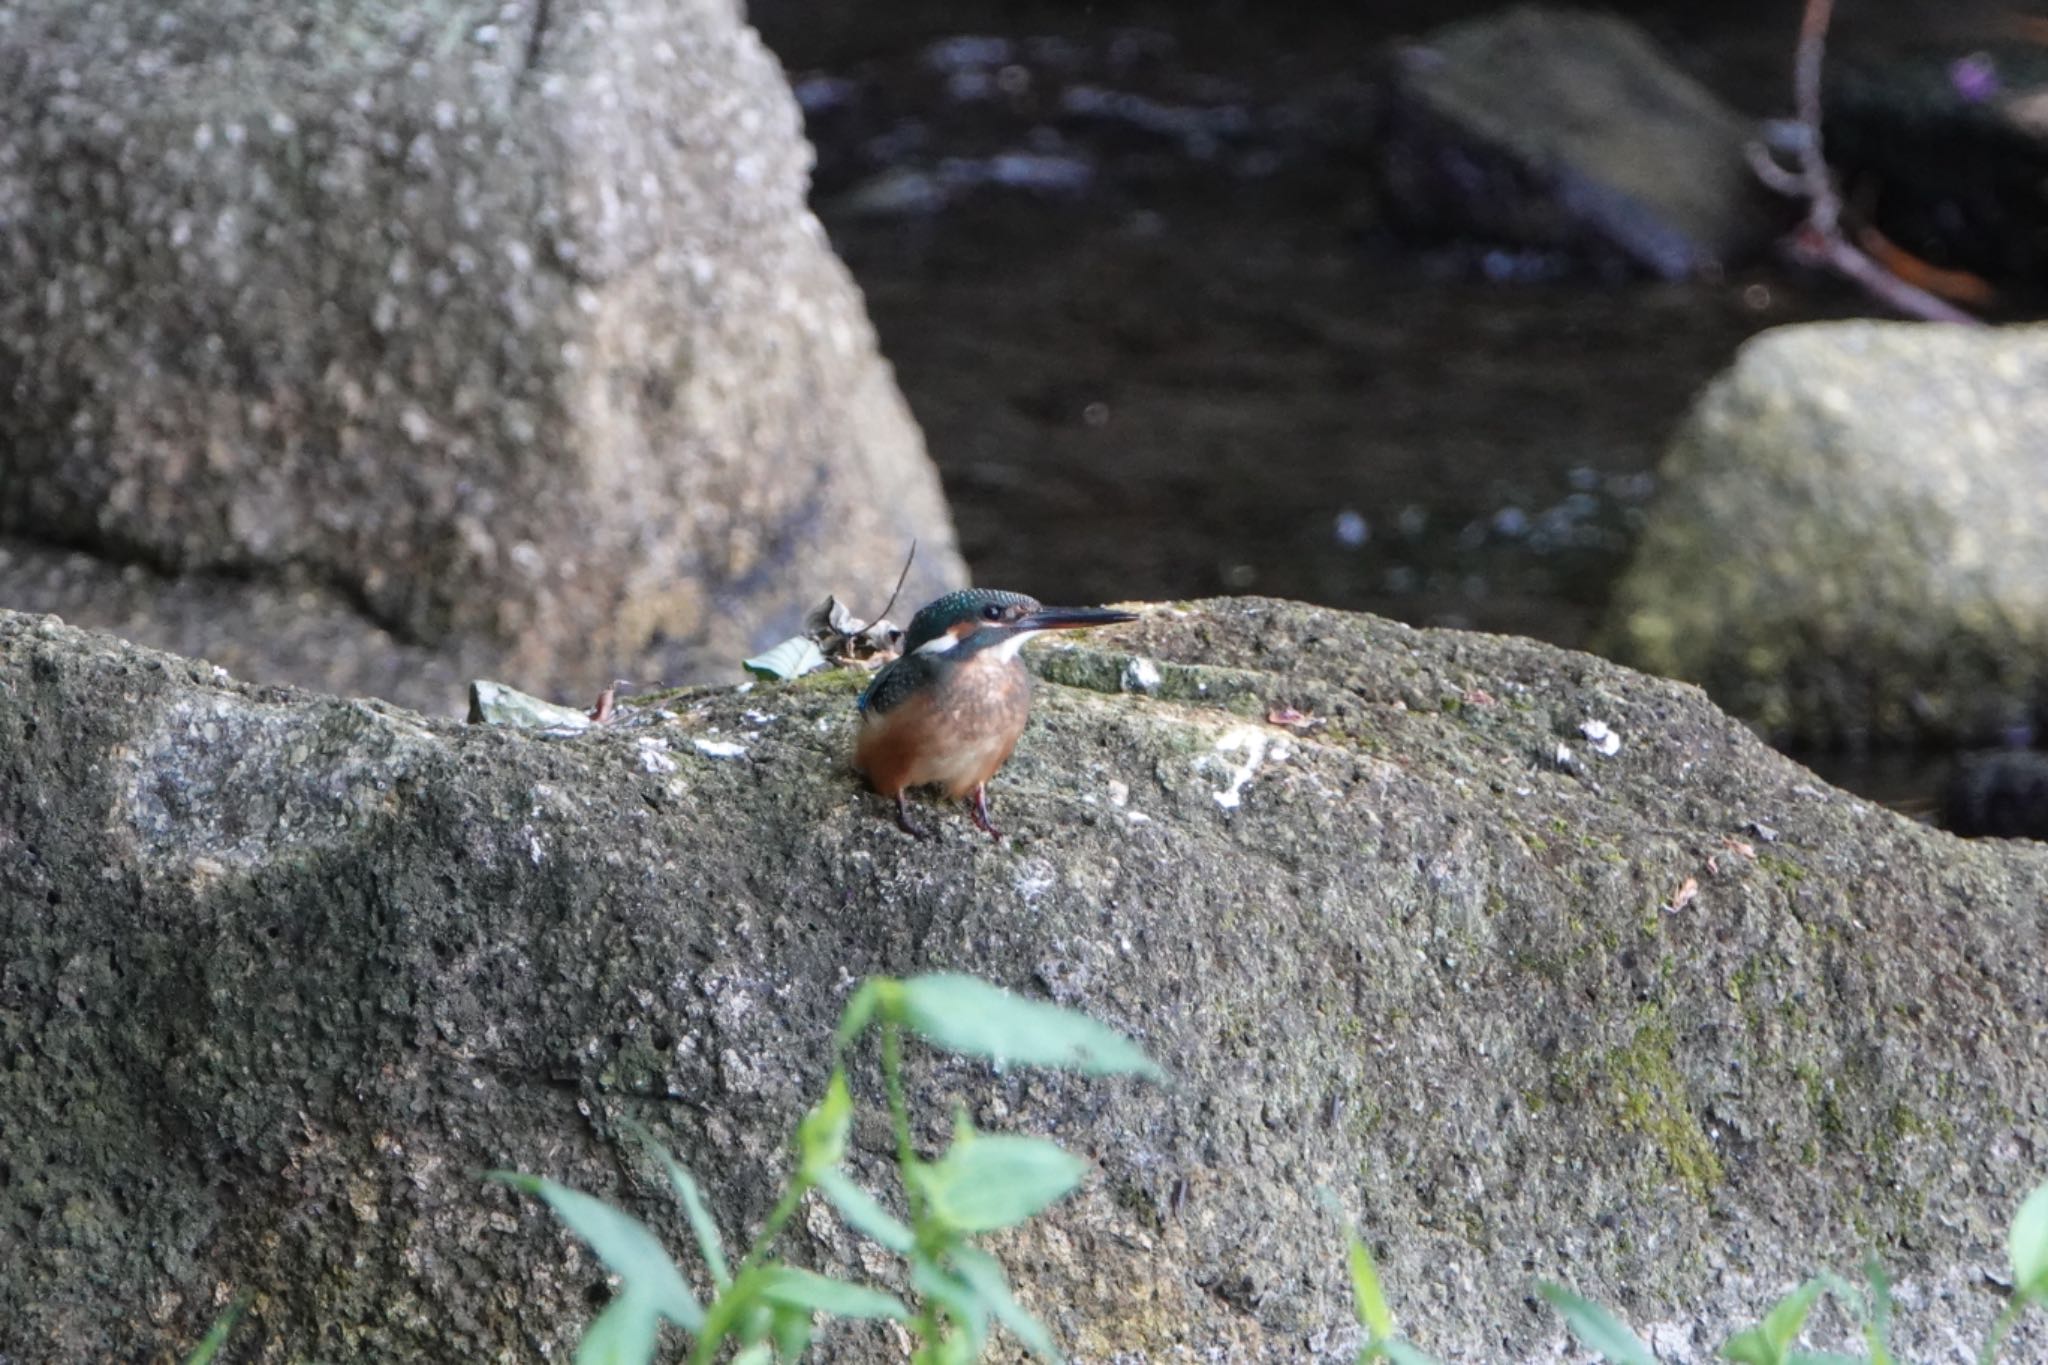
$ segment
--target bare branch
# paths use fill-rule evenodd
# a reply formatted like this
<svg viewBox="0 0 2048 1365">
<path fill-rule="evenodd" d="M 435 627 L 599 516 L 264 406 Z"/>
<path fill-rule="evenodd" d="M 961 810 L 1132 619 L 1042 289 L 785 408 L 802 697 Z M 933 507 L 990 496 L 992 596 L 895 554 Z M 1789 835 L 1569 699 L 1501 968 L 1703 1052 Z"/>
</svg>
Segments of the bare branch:
<svg viewBox="0 0 2048 1365">
<path fill-rule="evenodd" d="M 1806 0 L 1794 65 L 1794 102 L 1801 135 L 1796 151 L 1797 171 L 1778 164 L 1763 147 L 1752 143 L 1748 150 L 1750 163 L 1761 181 L 1771 189 L 1807 199 L 1807 218 L 1788 242 L 1792 256 L 1805 264 L 1826 267 L 1862 286 L 1868 293 L 1908 317 L 1968 325 L 1982 325 L 1981 320 L 1897 275 L 1844 237 L 1841 227 L 1841 200 L 1825 159 L 1822 134 L 1822 68 L 1834 0 Z"/>
<path fill-rule="evenodd" d="M 1894 273 L 1838 233 L 1823 233 L 1809 223 L 1794 234 L 1791 244 L 1793 255 L 1804 263 L 1824 266 L 1861 285 L 1867 292 L 1910 318 L 1982 327 L 1982 320 Z"/>
</svg>

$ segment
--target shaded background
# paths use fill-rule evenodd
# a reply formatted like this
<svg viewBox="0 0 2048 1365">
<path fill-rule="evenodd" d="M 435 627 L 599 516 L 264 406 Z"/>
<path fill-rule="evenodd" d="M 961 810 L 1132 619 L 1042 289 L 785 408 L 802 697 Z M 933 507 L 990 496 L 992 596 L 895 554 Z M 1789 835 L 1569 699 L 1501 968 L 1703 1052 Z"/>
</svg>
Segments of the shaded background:
<svg viewBox="0 0 2048 1365">
<path fill-rule="evenodd" d="M 791 73 L 819 156 L 812 200 L 856 277 L 940 470 L 976 580 L 1074 602 L 1254 591 L 1373 611 L 1415 623 L 1469 626 L 1585 645 L 1624 557 L 1662 445 L 1693 395 L 1748 335 L 1784 322 L 1885 313 L 1850 289 L 1766 260 L 1711 282 L 1669 283 L 1394 233 L 1373 187 L 1374 79 L 1389 42 L 1502 7 L 1475 4 L 833 3 L 756 0 L 750 16 Z M 1798 0 L 1726 4 L 1641 4 L 1610 7 L 1643 26 L 1676 64 L 1749 116 L 1788 115 Z M 1838 7 L 1831 62 L 1971 38 L 2000 18 L 1989 6 L 1850 3 Z"/>
</svg>

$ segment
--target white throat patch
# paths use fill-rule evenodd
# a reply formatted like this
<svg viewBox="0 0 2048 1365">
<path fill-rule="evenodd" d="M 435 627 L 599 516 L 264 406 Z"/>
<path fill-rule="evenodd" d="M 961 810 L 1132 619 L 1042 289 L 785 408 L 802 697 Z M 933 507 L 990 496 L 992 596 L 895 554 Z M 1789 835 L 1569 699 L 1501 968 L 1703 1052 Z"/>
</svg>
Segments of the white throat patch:
<svg viewBox="0 0 2048 1365">
<path fill-rule="evenodd" d="M 956 648 L 960 641 L 960 637 L 947 633 L 943 633 L 921 645 L 913 652 L 917 654 L 943 654 Z"/>
<path fill-rule="evenodd" d="M 1000 662 L 1007 662 L 1015 659 L 1023 646 L 1031 637 L 1034 632 L 1028 631 L 1018 631 L 999 643 L 986 649 L 984 653 Z"/>
</svg>

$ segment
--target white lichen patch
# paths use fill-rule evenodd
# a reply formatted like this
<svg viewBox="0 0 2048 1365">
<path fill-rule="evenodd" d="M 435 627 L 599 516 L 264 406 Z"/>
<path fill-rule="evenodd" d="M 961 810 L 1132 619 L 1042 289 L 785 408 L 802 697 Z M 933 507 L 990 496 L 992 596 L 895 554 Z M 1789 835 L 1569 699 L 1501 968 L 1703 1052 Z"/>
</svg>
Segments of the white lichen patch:
<svg viewBox="0 0 2048 1365">
<path fill-rule="evenodd" d="M 1057 884 L 1057 871 L 1050 862 L 1041 858 L 1031 858 L 1021 861 L 1016 867 L 1012 887 L 1027 906 L 1034 904 Z"/>
<path fill-rule="evenodd" d="M 346 702 L 318 709 L 261 704 L 221 694 L 174 700 L 121 754 L 117 817 L 146 856 L 206 881 L 239 874 L 279 857 L 303 857 L 308 849 L 352 843 L 373 825 L 399 817 L 398 778 L 433 741 L 429 733 L 410 720 Z"/>
<path fill-rule="evenodd" d="M 637 740 L 638 760 L 643 770 L 651 774 L 664 775 L 676 772 L 678 768 L 676 760 L 669 755 L 667 742 L 659 737 L 643 736 Z"/>
<path fill-rule="evenodd" d="M 1249 727 L 1240 727 L 1227 732 L 1216 741 L 1213 753 L 1198 760 L 1197 767 L 1205 771 L 1221 773 L 1225 778 L 1225 786 L 1211 794 L 1220 809 L 1233 810 L 1241 806 L 1243 793 L 1267 757 L 1268 738 L 1262 731 Z M 1241 756 L 1241 761 L 1232 763 L 1232 756 Z"/>
<path fill-rule="evenodd" d="M 748 750 L 746 746 L 737 742 L 697 737 L 691 742 L 698 751 L 708 757 L 716 759 L 730 759 L 746 757 Z"/>
<path fill-rule="evenodd" d="M 1121 678 L 1121 685 L 1125 691 L 1149 695 L 1157 691 L 1162 681 L 1159 667 L 1151 660 L 1141 656 L 1134 656 L 1125 663 Z"/>
</svg>

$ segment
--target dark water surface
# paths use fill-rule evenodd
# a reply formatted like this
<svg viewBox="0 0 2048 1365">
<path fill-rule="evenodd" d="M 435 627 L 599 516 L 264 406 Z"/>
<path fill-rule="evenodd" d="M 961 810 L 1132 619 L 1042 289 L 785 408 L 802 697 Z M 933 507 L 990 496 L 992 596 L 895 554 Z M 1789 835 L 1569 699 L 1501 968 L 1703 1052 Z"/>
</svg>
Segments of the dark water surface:
<svg viewBox="0 0 2048 1365">
<path fill-rule="evenodd" d="M 819 153 L 815 204 L 856 277 L 942 474 L 976 579 L 1075 602 L 1255 591 L 1382 613 L 1416 623 L 1464 625 L 1583 645 L 1622 561 L 1661 446 L 1693 395 L 1747 336 L 1768 325 L 1859 310 L 1858 300 L 1767 267 L 1725 282 L 1684 285 L 1559 273 L 1554 261 L 1403 244 L 1383 228 L 1370 177 L 1374 61 L 1385 41 L 1457 11 L 1442 5 L 1357 6 L 1361 14 L 1264 16 L 1252 6 L 1005 5 L 861 7 L 861 23 L 808 4 L 757 5 L 756 16 L 796 82 Z M 1771 113 L 1794 6 L 1774 5 L 1650 24 L 1695 74 Z"/>
<path fill-rule="evenodd" d="M 854 273 L 943 477 L 976 580 L 1073 603 L 1252 591 L 1583 646 L 1625 558 L 1663 445 L 1693 396 L 1747 337 L 1770 325 L 1873 312 L 1860 296 L 1767 262 L 1720 282 L 1674 284 L 1561 270 L 1558 261 L 1402 242 L 1386 228 L 1371 178 L 1375 55 L 1387 41 L 1484 7 L 1412 4 L 1344 6 L 906 4 L 839 8 L 777 0 L 754 13 L 795 82 L 819 156 L 814 204 Z M 1781 116 L 1799 5 L 1637 6 L 1634 12 L 1677 62 L 1748 114 Z"/>
</svg>

